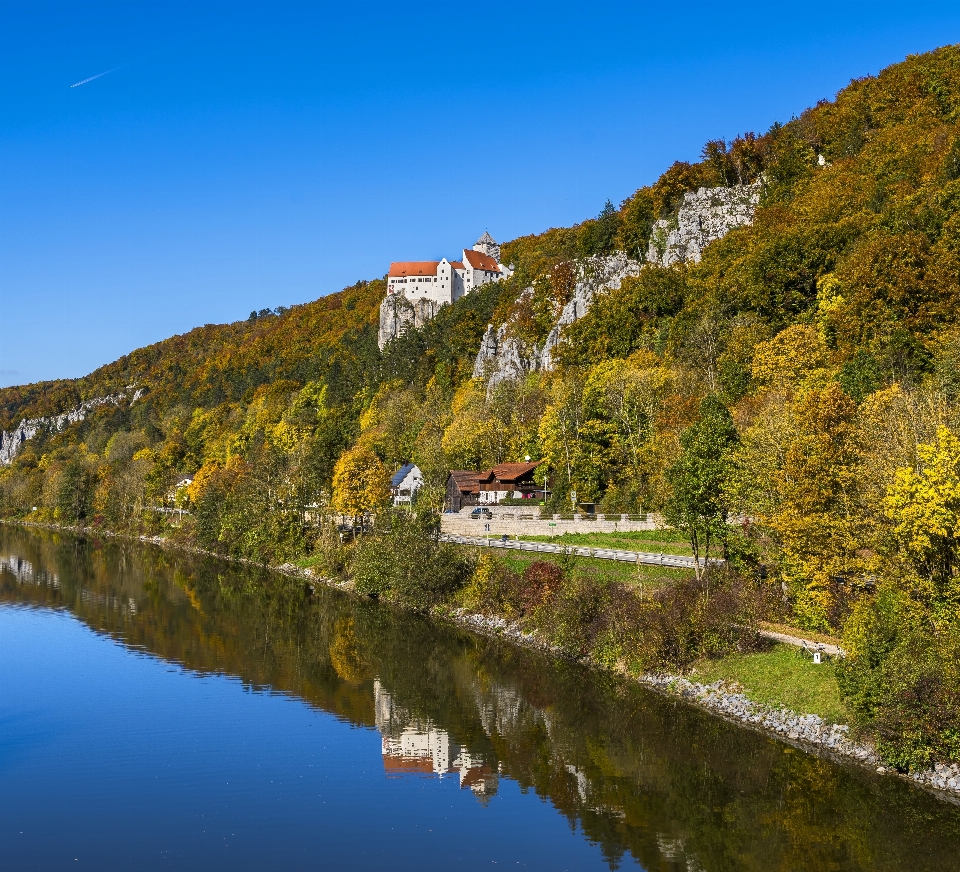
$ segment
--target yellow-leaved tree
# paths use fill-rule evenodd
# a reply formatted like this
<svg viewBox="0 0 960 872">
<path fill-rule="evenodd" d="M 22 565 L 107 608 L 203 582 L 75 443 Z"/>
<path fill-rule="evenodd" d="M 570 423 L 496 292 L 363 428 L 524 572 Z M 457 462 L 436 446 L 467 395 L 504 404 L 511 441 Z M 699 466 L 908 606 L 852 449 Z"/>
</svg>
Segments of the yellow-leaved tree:
<svg viewBox="0 0 960 872">
<path fill-rule="evenodd" d="M 822 373 L 829 365 L 829 351 L 821 334 L 807 325 L 795 325 L 785 329 L 770 340 L 759 342 L 755 348 L 752 370 L 753 379 L 756 384 L 767 387 L 787 386 L 794 387 Z"/>
<path fill-rule="evenodd" d="M 918 446 L 918 469 L 905 468 L 899 469 L 886 501 L 886 514 L 895 523 L 894 536 L 902 551 L 915 568 L 920 582 L 931 596 L 939 598 L 946 594 L 951 601 L 960 599 L 960 471 L 960 439 L 946 427 L 940 426 L 937 431 L 935 442 Z"/>
<path fill-rule="evenodd" d="M 504 461 L 509 437 L 507 429 L 491 412 L 487 406 L 485 387 L 479 379 L 472 379 L 459 388 L 452 399 L 451 410 L 452 420 L 445 429 L 442 439 L 442 447 L 453 469 L 482 469 Z"/>
<path fill-rule="evenodd" d="M 866 535 L 863 519 L 857 510 L 859 455 L 855 422 L 857 406 L 836 383 L 828 383 L 824 388 L 807 389 L 791 401 L 773 392 L 754 422 L 745 432 L 728 487 L 739 510 L 757 521 L 771 533 L 778 552 L 780 576 L 789 588 L 796 618 L 810 629 L 828 629 L 837 621 L 835 586 L 852 586 L 874 570 L 872 555 L 865 549 Z"/>
<path fill-rule="evenodd" d="M 852 508 L 856 454 L 852 426 L 857 407 L 837 384 L 830 384 L 824 389 L 811 391 L 800 398 L 794 408 L 795 429 L 776 477 L 782 501 L 768 521 L 779 541 L 782 556 L 781 572 L 793 591 L 795 613 L 808 627 L 827 629 L 830 625 L 829 613 L 833 604 L 831 579 L 843 580 L 860 575 L 868 568 L 858 553 L 862 547 L 862 533 L 856 512 Z"/>
<path fill-rule="evenodd" d="M 334 467 L 332 503 L 334 510 L 355 519 L 360 519 L 366 512 L 385 506 L 390 495 L 388 470 L 374 452 L 360 444 L 343 453 Z"/>
</svg>

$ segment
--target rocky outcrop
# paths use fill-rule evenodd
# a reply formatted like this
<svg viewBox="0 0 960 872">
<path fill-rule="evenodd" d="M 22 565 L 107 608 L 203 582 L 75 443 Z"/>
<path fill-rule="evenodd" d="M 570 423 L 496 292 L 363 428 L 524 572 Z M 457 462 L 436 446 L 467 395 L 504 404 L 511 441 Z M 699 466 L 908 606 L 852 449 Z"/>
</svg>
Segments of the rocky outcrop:
<svg viewBox="0 0 960 872">
<path fill-rule="evenodd" d="M 482 338 L 473 373 L 475 378 L 488 378 L 488 391 L 504 380 L 519 379 L 531 371 L 551 370 L 553 363 L 553 352 L 562 339 L 563 329 L 585 315 L 598 292 L 619 289 L 624 278 L 638 274 L 642 265 L 620 252 L 609 255 L 589 258 L 576 262 L 577 274 L 574 291 L 542 345 L 531 348 L 510 335 L 510 322 L 494 328 L 491 324 Z M 528 288 L 522 293 L 531 295 L 534 289 Z"/>
<path fill-rule="evenodd" d="M 733 228 L 751 224 L 760 198 L 762 179 L 751 184 L 727 187 L 701 188 L 697 192 L 686 193 L 675 217 L 658 220 L 653 227 L 647 253 L 647 261 L 664 267 L 680 262 L 699 262 L 704 248 L 711 242 L 720 239 Z"/>
<path fill-rule="evenodd" d="M 563 329 L 585 315 L 598 292 L 618 289 L 626 276 L 638 274 L 642 264 L 629 258 L 622 251 L 611 255 L 588 258 L 577 262 L 577 276 L 574 291 L 542 345 L 530 347 L 511 335 L 509 322 L 495 328 L 491 325 L 483 336 L 473 371 L 474 378 L 488 378 L 488 389 L 492 391 L 501 381 L 522 379 L 529 372 L 553 369 L 553 352 L 562 339 Z M 662 266 L 683 262 L 698 262 L 707 244 L 723 237 L 733 228 L 751 224 L 760 198 L 762 179 L 748 185 L 699 189 L 685 194 L 675 217 L 655 221 L 648 247 L 647 262 Z M 402 295 L 390 295 L 381 302 L 378 341 L 380 350 L 411 326 L 420 327 L 437 314 L 437 304 L 427 300 L 410 301 Z M 496 245 L 486 233 L 473 248 L 480 250 L 485 244 Z M 532 295 L 533 289 L 529 288 L 523 293 Z"/>
<path fill-rule="evenodd" d="M 528 373 L 537 369 L 539 357 L 535 349 L 532 354 L 524 344 L 509 335 L 509 322 L 501 325 L 497 328 L 490 324 L 483 335 L 473 371 L 473 378 L 488 378 L 488 390 L 492 390 L 500 381 L 521 379 Z"/>
<path fill-rule="evenodd" d="M 53 416 L 48 416 L 22 420 L 18 426 L 10 431 L 0 431 L 0 465 L 6 466 L 11 464 L 22 448 L 24 443 L 33 438 L 41 431 L 58 432 L 71 424 L 84 420 L 88 412 L 101 405 L 110 404 L 118 405 L 129 397 L 126 391 L 119 394 L 94 398 L 82 403 L 75 409 Z M 131 386 L 127 389 L 133 393 L 129 400 L 131 405 L 144 394 L 144 388 L 134 390 L 135 386 Z"/>
<path fill-rule="evenodd" d="M 419 328 L 435 316 L 439 306 L 435 301 L 424 299 L 411 301 L 401 294 L 390 294 L 381 302 L 379 316 L 378 344 L 381 352 L 388 343 L 399 336 L 410 327 Z"/>
</svg>

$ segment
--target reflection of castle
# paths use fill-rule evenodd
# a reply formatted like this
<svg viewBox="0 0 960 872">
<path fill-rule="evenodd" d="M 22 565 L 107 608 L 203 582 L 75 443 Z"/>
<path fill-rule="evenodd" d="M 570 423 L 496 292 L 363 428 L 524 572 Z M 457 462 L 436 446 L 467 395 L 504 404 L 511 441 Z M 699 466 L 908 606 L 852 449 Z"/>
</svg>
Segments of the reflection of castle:
<svg viewBox="0 0 960 872">
<path fill-rule="evenodd" d="M 15 576 L 20 583 L 35 584 L 50 584 L 56 589 L 60 588 L 59 576 L 55 573 L 49 573 L 42 569 L 34 571 L 33 563 L 12 554 L 7 557 L 0 557 L 0 571 L 6 570 Z"/>
<path fill-rule="evenodd" d="M 58 573 L 39 567 L 35 567 L 32 562 L 11 553 L 7 556 L 0 556 L 0 573 L 6 571 L 13 575 L 19 583 L 52 588 L 57 591 L 62 587 Z M 94 591 L 82 586 L 79 590 L 79 602 L 88 605 L 104 606 L 111 609 L 127 612 L 132 615 L 137 614 L 137 605 L 133 597 L 122 598 Z"/>
<path fill-rule="evenodd" d="M 395 705 L 391 694 L 383 689 L 378 680 L 374 684 L 376 726 L 382 737 L 382 752 L 385 771 L 388 776 L 401 776 L 405 774 L 443 775 L 458 772 L 461 789 L 468 787 L 479 797 L 493 796 L 498 790 L 498 774 L 485 761 L 454 741 L 446 731 L 411 717 L 409 712 Z"/>
</svg>

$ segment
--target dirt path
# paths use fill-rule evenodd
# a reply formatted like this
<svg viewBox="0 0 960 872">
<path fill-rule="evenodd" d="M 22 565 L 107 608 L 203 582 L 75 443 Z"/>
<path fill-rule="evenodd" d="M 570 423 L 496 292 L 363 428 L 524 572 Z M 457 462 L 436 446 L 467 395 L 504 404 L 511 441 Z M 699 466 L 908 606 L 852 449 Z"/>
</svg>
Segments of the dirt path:
<svg viewBox="0 0 960 872">
<path fill-rule="evenodd" d="M 841 657 L 845 656 L 843 649 L 837 645 L 799 637 L 760 627 L 757 632 L 763 637 L 786 644 L 805 649 L 813 653 L 819 652 L 830 656 Z"/>
</svg>

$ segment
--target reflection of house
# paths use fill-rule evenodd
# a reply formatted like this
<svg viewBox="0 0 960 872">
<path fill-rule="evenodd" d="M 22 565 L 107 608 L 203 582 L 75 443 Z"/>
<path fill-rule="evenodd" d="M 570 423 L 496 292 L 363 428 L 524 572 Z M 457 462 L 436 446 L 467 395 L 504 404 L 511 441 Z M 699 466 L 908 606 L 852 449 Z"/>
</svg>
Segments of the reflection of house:
<svg viewBox="0 0 960 872">
<path fill-rule="evenodd" d="M 60 589 L 60 581 L 57 573 L 48 571 L 42 568 L 34 569 L 33 563 L 12 554 L 7 557 L 0 557 L 0 572 L 8 571 L 15 576 L 19 583 L 49 585 L 56 589 Z"/>
<path fill-rule="evenodd" d="M 498 772 L 481 758 L 474 757 L 467 748 L 461 746 L 460 753 L 454 758 L 450 772 L 455 771 L 459 773 L 460 789 L 469 788 L 477 797 L 488 797 L 496 794 L 499 786 L 499 777 Z"/>
<path fill-rule="evenodd" d="M 403 465 L 391 479 L 391 492 L 394 505 L 410 505 L 423 482 L 422 472 L 414 463 L 408 463 Z"/>
<path fill-rule="evenodd" d="M 490 797 L 498 790 L 498 774 L 488 763 L 451 739 L 449 732 L 412 717 L 410 713 L 394 705 L 392 695 L 383 689 L 378 680 L 374 684 L 376 726 L 382 737 L 382 754 L 385 772 L 389 778 L 413 774 L 441 776 L 458 772 L 461 789 L 469 787 L 478 797 Z"/>
<path fill-rule="evenodd" d="M 518 463 L 502 463 L 488 470 L 479 472 L 460 470 L 451 471 L 448 476 L 446 495 L 446 509 L 458 512 L 463 506 L 495 504 L 506 498 L 527 498 L 534 499 L 543 498 L 543 488 L 534 481 L 534 470 L 543 461 L 526 461 Z"/>
<path fill-rule="evenodd" d="M 419 772 L 426 774 L 444 774 L 451 771 L 451 742 L 449 734 L 445 731 L 426 726 L 413 725 L 403 729 L 399 736 L 382 736 L 382 751 L 385 770 L 389 773 Z"/>
</svg>

